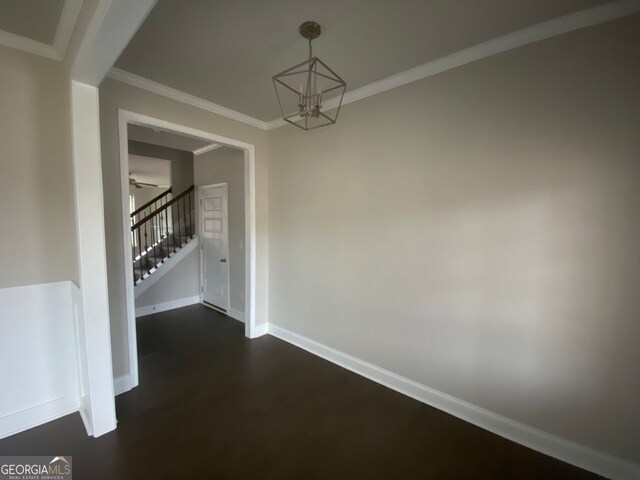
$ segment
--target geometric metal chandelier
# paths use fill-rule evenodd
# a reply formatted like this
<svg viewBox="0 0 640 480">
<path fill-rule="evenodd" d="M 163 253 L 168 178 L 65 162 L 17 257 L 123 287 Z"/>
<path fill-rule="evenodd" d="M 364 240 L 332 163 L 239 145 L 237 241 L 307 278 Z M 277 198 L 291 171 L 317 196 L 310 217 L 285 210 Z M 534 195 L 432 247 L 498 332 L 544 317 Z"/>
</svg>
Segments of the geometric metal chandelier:
<svg viewBox="0 0 640 480">
<path fill-rule="evenodd" d="M 299 26 L 299 32 L 309 43 L 309 55 L 308 59 L 272 77 L 283 119 L 287 122 L 305 130 L 309 130 L 336 123 L 346 88 L 346 83 L 330 68 L 318 58 L 313 56 L 312 51 L 311 41 L 321 35 L 321 28 L 318 23 L 308 21 Z M 328 102 L 330 106 L 325 112 L 323 101 Z"/>
</svg>

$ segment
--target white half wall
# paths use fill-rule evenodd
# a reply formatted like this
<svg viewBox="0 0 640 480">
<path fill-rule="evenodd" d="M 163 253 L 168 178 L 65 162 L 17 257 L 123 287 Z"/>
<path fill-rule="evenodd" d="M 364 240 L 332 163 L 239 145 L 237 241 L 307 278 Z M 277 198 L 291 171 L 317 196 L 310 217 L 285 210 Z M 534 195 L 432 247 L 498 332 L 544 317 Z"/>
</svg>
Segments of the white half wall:
<svg viewBox="0 0 640 480">
<path fill-rule="evenodd" d="M 57 282 L 0 289 L 0 379 L 2 393 L 0 397 L 0 439 L 76 411 L 80 408 L 80 390 L 77 353 L 77 335 L 74 316 L 73 290 L 78 288 L 70 281 Z"/>
</svg>

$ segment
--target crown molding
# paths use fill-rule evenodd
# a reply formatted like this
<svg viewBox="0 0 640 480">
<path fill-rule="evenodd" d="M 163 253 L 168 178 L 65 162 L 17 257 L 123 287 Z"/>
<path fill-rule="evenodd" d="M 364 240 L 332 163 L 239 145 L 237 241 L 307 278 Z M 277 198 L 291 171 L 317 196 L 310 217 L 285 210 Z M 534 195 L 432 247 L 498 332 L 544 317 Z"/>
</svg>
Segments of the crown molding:
<svg viewBox="0 0 640 480">
<path fill-rule="evenodd" d="M 607 3 L 540 23 L 470 47 L 393 75 L 345 93 L 342 105 L 349 104 L 466 64 L 536 42 L 584 28 L 631 15 L 640 12 L 640 0 L 614 0 Z M 264 130 L 272 130 L 288 124 L 281 118 L 266 122 L 139 76 L 113 67 L 108 77 L 146 90 Z M 325 102 L 325 109 L 330 110 L 338 107 L 338 97 Z"/>
<path fill-rule="evenodd" d="M 65 0 L 63 8 L 57 27 L 52 47 L 58 56 L 58 60 L 63 60 L 72 35 L 83 5 L 83 0 Z"/>
<path fill-rule="evenodd" d="M 2 30 L 0 30 L 0 45 L 44 57 L 50 59 L 59 61 L 62 59 L 52 45 L 47 44 Z"/>
<path fill-rule="evenodd" d="M 616 0 L 608 3 L 543 22 L 473 46 L 434 60 L 345 93 L 342 105 L 348 104 L 422 79 L 469 63 L 529 44 L 580 29 L 627 16 L 640 12 L 640 0 Z M 287 124 L 281 117 L 267 122 L 267 130 L 271 130 Z M 339 98 L 334 98 L 325 102 L 325 110 L 337 109 Z"/>
<path fill-rule="evenodd" d="M 65 0 L 61 14 L 55 32 L 53 44 L 43 43 L 23 36 L 0 30 L 0 45 L 16 49 L 57 61 L 63 60 L 83 4 L 83 0 Z"/>
<path fill-rule="evenodd" d="M 222 147 L 222 145 L 221 144 L 213 143 L 214 144 L 206 145 L 204 146 L 194 150 L 191 152 L 196 156 L 200 155 L 202 154 L 216 149 Z"/>
<path fill-rule="evenodd" d="M 110 71 L 107 76 L 113 79 L 148 91 L 213 113 L 263 130 L 267 130 L 267 122 L 252 117 L 184 92 L 148 79 L 114 67 Z"/>
</svg>

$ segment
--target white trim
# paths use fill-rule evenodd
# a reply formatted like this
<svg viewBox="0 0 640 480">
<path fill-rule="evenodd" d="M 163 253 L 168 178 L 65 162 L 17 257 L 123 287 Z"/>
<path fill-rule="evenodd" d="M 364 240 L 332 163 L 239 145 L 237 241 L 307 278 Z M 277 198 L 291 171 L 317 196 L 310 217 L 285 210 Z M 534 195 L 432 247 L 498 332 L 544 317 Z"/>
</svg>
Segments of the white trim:
<svg viewBox="0 0 640 480">
<path fill-rule="evenodd" d="M 135 298 L 139 297 L 150 288 L 159 280 L 183 260 L 199 246 L 200 242 L 199 236 L 197 234 L 193 239 L 173 254 L 170 257 L 165 263 L 159 265 L 157 270 L 151 276 L 147 278 L 140 284 L 134 287 L 134 294 Z"/>
<path fill-rule="evenodd" d="M 70 69 L 70 75 L 72 79 L 84 82 L 90 84 L 80 73 L 92 47 L 95 42 L 100 29 L 109 11 L 111 4 L 111 0 L 98 0 L 95 9 L 87 22 L 86 28 L 83 33 L 76 50 L 72 52 L 74 57 L 69 59 Z"/>
<path fill-rule="evenodd" d="M 89 382 L 88 357 L 86 335 L 82 315 L 84 310 L 83 308 L 82 293 L 79 287 L 74 282 L 69 281 L 72 314 L 74 323 L 78 381 L 79 411 L 87 432 L 91 437 L 93 434 L 93 424 L 90 399 L 88 397 Z"/>
<path fill-rule="evenodd" d="M 202 293 L 200 296 L 200 303 L 204 306 L 217 312 L 228 316 L 228 312 L 221 308 L 202 300 Z"/>
<path fill-rule="evenodd" d="M 268 328 L 270 334 L 380 384 L 498 435 L 555 458 L 612 479 L 631 479 L 640 477 L 640 466 L 531 427 L 487 410 L 394 373 L 271 323 Z"/>
<path fill-rule="evenodd" d="M 138 30 L 158 0 L 115 1 L 109 0 L 99 0 L 76 52 L 70 60 L 71 68 L 71 76 L 74 80 L 98 87 L 103 80 L 131 39 Z"/>
<path fill-rule="evenodd" d="M 128 131 L 126 118 L 119 111 L 119 148 L 122 203 L 121 208 L 123 220 L 123 235 L 124 255 L 123 259 L 126 285 L 125 292 L 125 301 L 127 316 L 128 346 L 129 375 L 131 384 L 134 388 L 139 385 L 138 368 L 137 337 L 135 319 L 136 315 L 135 311 L 135 296 L 133 284 L 134 283 L 132 246 L 130 216 L 129 204 L 128 199 L 130 193 L 129 178 L 128 180 L 129 164 Z M 142 294 L 147 287 L 145 287 L 137 294 Z"/>
<path fill-rule="evenodd" d="M 122 260 L 126 277 L 125 282 L 128 334 L 129 371 L 132 387 L 138 386 L 138 361 L 135 318 L 135 299 L 133 283 L 132 257 L 128 204 L 128 138 L 127 123 L 158 128 L 192 138 L 201 139 L 244 150 L 245 190 L 245 293 L 245 310 L 248 320 L 245 324 L 245 335 L 249 338 L 253 338 L 255 326 L 256 268 L 256 237 L 255 156 L 255 149 L 254 145 L 164 120 L 137 113 L 118 109 L 122 210 L 124 253 Z"/>
<path fill-rule="evenodd" d="M 92 426 L 93 424 L 91 416 L 91 411 L 88 409 L 81 406 L 78 410 L 79 413 L 82 421 L 89 436 L 93 436 L 93 428 Z"/>
<path fill-rule="evenodd" d="M 92 431 L 94 436 L 99 436 L 116 428 L 115 406 L 113 392 L 113 382 L 106 254 L 102 172 L 101 161 L 98 88 L 71 80 L 72 145 L 74 176 L 74 192 L 78 261 L 82 311 L 79 317 L 82 323 L 86 356 L 87 383 L 86 388 L 87 408 L 91 409 Z"/>
<path fill-rule="evenodd" d="M 0 439 L 10 436 L 35 427 L 70 414 L 79 410 L 78 399 L 67 396 L 61 396 L 23 409 L 0 417 Z"/>
<path fill-rule="evenodd" d="M 245 317 L 244 312 L 241 311 L 233 308 L 229 308 L 227 314 L 230 317 L 243 323 L 245 322 Z"/>
<path fill-rule="evenodd" d="M 253 338 L 255 338 L 266 335 L 271 332 L 270 331 L 270 324 L 268 323 L 264 323 L 262 324 L 256 325 L 255 329 L 255 333 Z"/>
<path fill-rule="evenodd" d="M 127 374 L 121 376 L 114 379 L 114 391 L 115 397 L 130 390 L 134 388 L 131 383 L 130 376 Z"/>
<path fill-rule="evenodd" d="M 257 258 L 256 197 L 255 148 L 252 144 L 249 149 L 245 149 L 244 156 L 245 230 L 245 303 L 244 309 L 245 315 L 245 335 L 250 338 L 254 338 L 256 327 L 256 274 Z M 265 307 L 264 317 L 268 319 L 268 301 Z"/>
<path fill-rule="evenodd" d="M 604 4 L 543 22 L 470 47 L 412 68 L 348 92 L 344 96 L 342 105 L 346 105 L 400 86 L 485 58 L 532 43 L 573 31 L 627 16 L 640 12 L 640 0 L 614 0 Z M 283 119 L 279 118 L 266 122 L 216 104 L 209 101 L 119 69 L 112 67 L 108 77 L 187 104 L 266 130 L 271 130 L 287 124 Z M 338 98 L 325 101 L 325 109 L 330 110 L 337 107 Z"/>
<path fill-rule="evenodd" d="M 17 35 L 0 29 L 0 45 L 11 48 L 17 49 L 29 53 L 41 56 L 50 59 L 60 61 L 61 59 L 52 45 L 44 43 L 23 36 Z"/>
<path fill-rule="evenodd" d="M 584 28 L 627 16 L 640 12 L 640 0 L 616 0 L 591 8 L 573 13 L 534 25 L 473 46 L 404 71 L 348 92 L 344 96 L 342 105 L 352 103 L 369 97 L 475 61 L 532 43 Z M 267 130 L 271 130 L 288 124 L 281 117 L 267 122 Z M 339 98 L 333 98 L 325 102 L 325 110 L 337 109 Z"/>
<path fill-rule="evenodd" d="M 83 0 L 65 0 L 63 8 L 57 27 L 52 47 L 56 54 L 59 60 L 63 60 L 72 35 L 83 4 Z"/>
<path fill-rule="evenodd" d="M 196 206 L 196 216 L 198 219 L 198 231 L 202 230 L 203 224 L 202 211 L 200 207 L 202 195 L 202 190 L 207 188 L 224 187 L 225 193 L 225 209 L 224 214 L 226 223 L 224 228 L 226 239 L 225 244 L 227 249 L 226 253 L 227 261 L 227 304 L 223 307 L 211 303 L 205 302 L 227 312 L 230 310 L 231 295 L 230 288 L 230 262 L 228 222 L 229 222 L 228 213 L 228 185 L 225 181 L 221 183 L 199 186 L 197 192 L 198 194 L 195 202 Z M 200 301 L 205 304 L 204 295 L 204 259 L 203 254 L 204 246 L 204 242 L 201 242 L 201 247 L 199 253 L 199 260 L 200 282 L 199 286 L 200 292 Z"/>
<path fill-rule="evenodd" d="M 206 100 L 134 74 L 125 71 L 117 68 L 112 68 L 107 75 L 110 78 L 180 102 L 243 123 L 265 130 L 268 128 L 266 122 L 230 109 Z"/>
<path fill-rule="evenodd" d="M 215 144 L 206 145 L 197 149 L 193 150 L 192 152 L 194 156 L 197 156 L 202 154 L 216 149 L 222 147 L 222 145 L 214 143 Z"/>
<path fill-rule="evenodd" d="M 200 295 L 193 295 L 193 296 L 172 300 L 152 305 L 144 306 L 136 308 L 135 315 L 136 313 L 136 318 L 142 317 L 153 314 L 176 309 L 191 305 L 198 304 L 200 303 Z"/>
<path fill-rule="evenodd" d="M 0 44 L 5 46 L 59 61 L 63 60 L 77 22 L 83 4 L 83 0 L 65 0 L 61 14 L 57 24 L 52 44 L 37 41 L 27 37 L 0 30 Z"/>
<path fill-rule="evenodd" d="M 78 410 L 81 405 L 81 384 L 78 318 L 76 305 L 78 288 L 69 280 L 51 282 L 0 288 L 0 347 L 0 358 L 5 367 L 2 379 L 2 393 L 0 397 L 0 439 L 45 423 Z M 24 378 L 31 380 L 25 385 Z"/>
</svg>

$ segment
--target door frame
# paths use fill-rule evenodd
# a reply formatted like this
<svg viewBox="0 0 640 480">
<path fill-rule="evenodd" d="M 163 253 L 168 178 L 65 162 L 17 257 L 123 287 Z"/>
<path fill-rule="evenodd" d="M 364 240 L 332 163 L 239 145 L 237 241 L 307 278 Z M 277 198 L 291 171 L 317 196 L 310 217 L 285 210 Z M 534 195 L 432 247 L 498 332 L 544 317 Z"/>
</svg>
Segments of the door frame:
<svg viewBox="0 0 640 480">
<path fill-rule="evenodd" d="M 229 226 L 228 203 L 228 184 L 224 182 L 214 184 L 198 186 L 196 206 L 196 215 L 198 219 L 198 227 L 197 231 L 201 233 L 202 225 L 202 207 L 201 202 L 202 194 L 202 190 L 207 188 L 220 187 L 224 186 L 226 199 L 225 206 L 226 227 L 225 231 L 227 251 L 227 297 L 226 314 L 230 316 L 231 291 L 230 276 L 230 256 L 229 233 L 228 224 Z M 204 272 L 203 239 L 200 237 L 199 259 L 200 257 L 200 302 L 204 304 L 204 294 L 203 290 L 204 286 Z M 214 306 L 211 304 L 206 304 L 206 306 Z"/>
<path fill-rule="evenodd" d="M 125 274 L 125 285 L 128 351 L 129 361 L 129 388 L 139 385 L 137 340 L 135 310 L 135 299 L 133 282 L 132 257 L 129 212 L 129 188 L 128 173 L 129 169 L 128 152 L 128 124 L 160 129 L 196 139 L 203 140 L 242 150 L 244 154 L 245 220 L 245 337 L 252 338 L 259 336 L 255 325 L 256 315 L 256 202 L 255 167 L 255 145 L 158 118 L 118 108 L 119 145 L 123 233 L 124 254 L 122 258 L 122 264 Z"/>
</svg>

